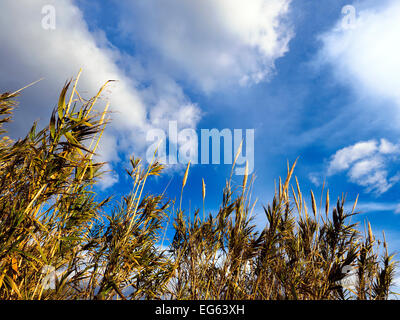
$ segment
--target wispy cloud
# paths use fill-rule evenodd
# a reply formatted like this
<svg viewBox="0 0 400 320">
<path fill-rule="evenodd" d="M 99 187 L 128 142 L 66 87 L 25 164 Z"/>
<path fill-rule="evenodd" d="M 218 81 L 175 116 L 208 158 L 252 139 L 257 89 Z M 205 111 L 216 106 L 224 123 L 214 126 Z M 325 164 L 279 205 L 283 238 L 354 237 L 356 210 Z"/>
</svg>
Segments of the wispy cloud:
<svg viewBox="0 0 400 320">
<path fill-rule="evenodd" d="M 325 63 L 332 65 L 337 80 L 352 87 L 360 96 L 383 100 L 388 99 L 400 107 L 400 45 L 397 39 L 400 32 L 400 2 L 395 0 L 377 2 L 373 1 L 366 1 L 363 6 L 354 4 L 357 16 L 352 28 L 343 29 L 341 19 L 333 29 L 321 36 L 323 47 L 320 53 L 320 59 Z"/>
<path fill-rule="evenodd" d="M 366 188 L 366 192 L 373 192 L 381 194 L 387 191 L 400 180 L 400 173 L 389 177 L 389 167 L 391 162 L 398 161 L 400 147 L 382 138 L 379 142 L 375 140 L 365 141 L 359 142 L 353 145 L 338 150 L 329 160 L 327 172 L 328 176 L 336 174 L 345 171 L 350 181 Z"/>
<path fill-rule="evenodd" d="M 382 212 L 390 212 L 396 214 L 400 214 L 400 203 L 392 202 L 377 202 L 359 201 L 356 207 L 356 211 L 361 213 Z M 348 204 L 347 210 L 351 212 L 353 204 Z"/>
<path fill-rule="evenodd" d="M 377 152 L 378 150 L 377 142 L 374 140 L 370 140 L 372 141 L 360 142 L 355 144 L 351 146 L 338 150 L 332 158 L 329 164 L 328 170 L 328 174 L 330 175 L 340 171 L 348 169 L 355 161 L 368 157 Z"/>
<path fill-rule="evenodd" d="M 201 89 L 208 91 L 234 83 L 248 84 L 256 83 L 269 77 L 274 73 L 274 61 L 283 56 L 288 50 L 288 43 L 293 36 L 293 32 L 286 18 L 289 8 L 290 0 L 255 0 L 244 2 L 240 0 L 221 0 L 217 1 L 209 0 L 198 1 L 170 0 L 160 1 L 149 0 L 145 1 L 135 1 L 123 4 L 125 14 L 120 23 L 121 31 L 151 50 L 163 61 L 162 65 L 166 69 L 173 70 L 174 75 L 198 85 Z"/>
</svg>

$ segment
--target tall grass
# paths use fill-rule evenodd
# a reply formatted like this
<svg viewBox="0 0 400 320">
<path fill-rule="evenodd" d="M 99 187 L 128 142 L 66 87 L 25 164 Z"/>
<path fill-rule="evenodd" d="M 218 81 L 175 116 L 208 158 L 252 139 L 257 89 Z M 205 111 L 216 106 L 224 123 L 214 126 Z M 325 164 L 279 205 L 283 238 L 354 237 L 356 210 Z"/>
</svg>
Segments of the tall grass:
<svg viewBox="0 0 400 320">
<path fill-rule="evenodd" d="M 395 263 L 384 239 L 383 254 L 379 255 L 381 243 L 374 238 L 369 222 L 363 233 L 358 230 L 357 224 L 351 224 L 349 218 L 355 214 L 356 202 L 351 212 L 346 211 L 343 196 L 332 209 L 329 192 L 325 190 L 319 208 L 312 190 L 310 210 L 297 180 L 292 184 L 295 165 L 289 166 L 286 180 L 279 180 L 272 202 L 264 207 L 267 223 L 260 233 L 256 227 L 253 212 L 255 204 L 251 199 L 252 178 L 246 174 L 241 185 L 235 185 L 230 177 L 222 191 L 222 202 L 218 212 L 206 213 L 204 207 L 206 196 L 206 180 L 202 180 L 203 211 L 196 210 L 192 220 L 182 206 L 182 199 L 190 172 L 189 163 L 184 176 L 179 209 L 162 194 L 144 194 L 144 185 L 151 176 L 161 174 L 163 166 L 155 160 L 147 166 L 139 159 L 131 157 L 131 168 L 126 172 L 132 179 L 132 190 L 118 202 L 109 197 L 99 201 L 94 188 L 101 177 L 102 164 L 95 161 L 94 155 L 107 122 L 107 109 L 97 113 L 94 107 L 104 87 L 90 100 L 84 101 L 77 92 L 77 80 L 65 84 L 47 127 L 41 130 L 34 124 L 25 138 L 14 141 L 6 137 L 2 125 L 10 120 L 19 93 L 5 93 L 0 96 L 1 131 L 0 154 L 0 299 L 351 299 L 388 299 L 393 283 Z M 173 224 L 174 236 L 170 244 L 162 245 L 165 238 L 166 226 Z M 355 284 L 347 287 L 342 281 L 347 276 L 345 270 L 354 270 Z"/>
</svg>

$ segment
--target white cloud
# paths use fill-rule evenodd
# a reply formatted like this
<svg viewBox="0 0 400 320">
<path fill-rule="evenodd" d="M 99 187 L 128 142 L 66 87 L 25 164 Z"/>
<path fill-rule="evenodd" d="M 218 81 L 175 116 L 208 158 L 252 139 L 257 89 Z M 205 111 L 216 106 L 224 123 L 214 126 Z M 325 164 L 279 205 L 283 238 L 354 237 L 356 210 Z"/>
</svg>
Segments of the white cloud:
<svg viewBox="0 0 400 320">
<path fill-rule="evenodd" d="M 21 1 L 3 0 L 1 4 L 0 37 L 3 44 L 1 52 L 1 87 L 14 83 L 26 83 L 31 79 L 35 80 L 41 77 L 45 78 L 42 84 L 38 85 L 36 90 L 41 91 L 39 99 L 44 99 L 43 104 L 48 103 L 50 99 L 45 99 L 56 96 L 66 79 L 76 74 L 81 67 L 85 70 L 79 83 L 84 97 L 96 93 L 104 82 L 111 79 L 119 81 L 118 85 L 113 85 L 113 93 L 110 100 L 115 109 L 122 115 L 118 118 L 119 124 L 125 127 L 143 125 L 145 121 L 145 108 L 138 93 L 135 89 L 133 81 L 126 77 L 116 64 L 116 52 L 109 48 L 102 48 L 97 45 L 95 36 L 90 33 L 79 9 L 70 0 L 50 1 L 41 0 L 35 1 Z M 56 30 L 46 30 L 42 28 L 42 22 L 41 7 L 53 3 L 56 10 Z M 35 115 L 47 115 L 48 105 L 45 110 L 42 106 L 29 111 Z"/>
<path fill-rule="evenodd" d="M 346 147 L 337 151 L 331 158 L 328 165 L 328 175 L 332 175 L 346 170 L 350 181 L 366 188 L 366 192 L 373 192 L 381 194 L 387 191 L 400 180 L 400 175 L 396 174 L 389 178 L 389 164 L 397 159 L 398 159 L 399 145 L 395 145 L 384 139 L 381 139 L 380 142 L 373 140 L 363 142 L 359 142 L 351 146 Z"/>
<path fill-rule="evenodd" d="M 400 147 L 399 145 L 395 145 L 391 143 L 384 139 L 381 139 L 381 143 L 379 147 L 379 152 L 383 154 L 392 154 L 399 153 L 400 151 Z"/>
<path fill-rule="evenodd" d="M 321 184 L 321 180 L 318 174 L 313 172 L 308 175 L 309 180 L 317 187 L 319 187 Z"/>
<path fill-rule="evenodd" d="M 189 127 L 191 128 L 195 127 L 201 117 L 201 111 L 196 104 L 192 103 L 185 95 L 181 87 L 172 79 L 164 75 L 157 75 L 152 79 L 153 84 L 146 96 L 146 100 L 152 107 L 148 115 L 150 122 L 158 128 L 167 130 L 168 126 L 168 121 L 169 119 L 177 121 L 180 127 L 185 128 Z M 179 106 L 179 108 L 171 108 L 171 106 Z"/>
<path fill-rule="evenodd" d="M 396 203 L 378 202 L 368 202 L 358 201 L 356 208 L 357 213 L 358 212 L 364 213 L 371 212 L 392 212 L 396 214 L 400 213 L 399 208 L 400 210 L 400 204 Z M 348 204 L 347 210 L 352 210 L 353 204 Z"/>
<path fill-rule="evenodd" d="M 245 2 L 241 0 L 204 0 L 200 1 L 170 0 L 161 1 L 148 0 L 144 1 L 135 1 L 125 5 L 124 10 L 126 14 L 121 23 L 121 29 L 148 47 L 154 49 L 157 55 L 163 59 L 165 65 L 172 66 L 175 75 L 180 71 L 183 77 L 187 77 L 206 91 L 229 84 L 236 83 L 247 84 L 256 83 L 271 76 L 274 71 L 274 62 L 288 51 L 288 43 L 293 36 L 293 32 L 284 19 L 287 15 L 289 8 L 290 0 L 254 0 Z"/>
<path fill-rule="evenodd" d="M 380 170 L 384 166 L 382 157 L 376 156 L 369 159 L 361 160 L 355 163 L 349 171 L 349 176 L 354 180 L 360 179 L 362 177 L 368 174 L 369 172 L 374 171 Z"/>
<path fill-rule="evenodd" d="M 336 78 L 340 81 L 353 87 L 355 91 L 363 97 L 369 97 L 379 99 L 388 99 L 400 107 L 400 45 L 398 38 L 400 31 L 400 2 L 395 0 L 381 2 L 367 1 L 364 7 L 356 6 L 357 19 L 353 29 L 342 29 L 340 20 L 335 28 L 321 37 L 323 43 L 320 58 L 334 67 Z"/>
<path fill-rule="evenodd" d="M 99 151 L 99 160 L 113 162 L 119 160 L 118 151 L 129 153 L 135 151 L 142 152 L 145 147 L 145 131 L 154 126 L 165 126 L 169 119 L 182 121 L 182 125 L 195 127 L 200 118 L 199 108 L 186 97 L 179 86 L 171 79 L 165 77 L 157 83 L 157 74 L 145 91 L 137 89 L 137 85 L 142 80 L 139 75 L 135 78 L 125 72 L 119 66 L 135 60 L 111 45 L 102 31 L 90 32 L 81 12 L 72 0 L 19 0 L 1 0 L 0 5 L 0 40 L 2 44 L 0 52 L 0 89 L 12 91 L 44 76 L 44 81 L 23 92 L 21 99 L 21 105 L 16 111 L 10 130 L 12 136 L 17 137 L 25 134 L 34 120 L 42 119 L 41 125 L 47 125 L 50 112 L 57 101 L 59 93 L 66 79 L 77 74 L 79 69 L 84 68 L 77 91 L 85 98 L 91 98 L 108 79 L 116 80 L 102 96 L 99 106 L 104 105 L 106 98 L 111 102 L 112 121 L 103 136 Z M 42 26 L 42 8 L 46 5 L 54 5 L 56 14 L 56 30 L 45 30 Z M 103 178 L 103 186 L 110 186 L 119 179 L 113 171 L 111 166 L 106 166 L 112 171 Z M 141 70 L 141 76 L 145 75 L 146 71 Z"/>
<path fill-rule="evenodd" d="M 370 140 L 372 141 L 360 142 L 352 146 L 346 147 L 336 152 L 330 162 L 328 170 L 328 174 L 332 174 L 336 172 L 344 170 L 349 168 L 349 166 L 359 159 L 367 157 L 371 155 L 377 151 L 377 142 L 374 140 Z"/>
</svg>

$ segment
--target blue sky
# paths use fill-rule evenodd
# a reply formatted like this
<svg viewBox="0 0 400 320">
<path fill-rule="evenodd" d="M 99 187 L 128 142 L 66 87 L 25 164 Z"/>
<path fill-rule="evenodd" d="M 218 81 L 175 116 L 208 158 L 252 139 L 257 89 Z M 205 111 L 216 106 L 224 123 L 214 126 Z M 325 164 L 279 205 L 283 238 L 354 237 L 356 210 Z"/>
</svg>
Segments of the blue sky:
<svg viewBox="0 0 400 320">
<path fill-rule="evenodd" d="M 103 141 L 98 159 L 110 162 L 107 168 L 111 171 L 104 179 L 100 192 L 120 194 L 128 192 L 130 183 L 123 173 L 130 153 L 144 156 L 147 146 L 146 133 L 154 128 L 167 129 L 168 121 L 177 120 L 179 128 L 210 129 L 255 129 L 254 172 L 256 176 L 253 195 L 260 200 L 256 211 L 261 214 L 257 221 L 262 226 L 261 206 L 272 200 L 275 179 L 285 175 L 287 159 L 292 162 L 299 157 L 296 173 L 306 194 L 311 188 L 319 195 L 324 179 L 333 199 L 345 192 L 350 203 L 359 195 L 360 222 L 367 218 L 378 235 L 384 228 L 392 250 L 400 249 L 400 203 L 399 199 L 400 111 L 400 47 L 398 43 L 400 6 L 397 0 L 373 1 L 255 0 L 246 4 L 242 1 L 188 1 L 178 0 L 94 1 L 76 0 L 23 1 L 1 0 L 0 40 L 7 45 L 0 49 L 0 91 L 16 89 L 41 77 L 46 78 L 34 87 L 27 89 L 21 98 L 21 104 L 9 129 L 13 137 L 22 136 L 33 119 L 41 119 L 45 125 L 63 83 L 83 68 L 80 93 L 89 97 L 109 78 L 121 80 L 110 88 L 107 98 L 116 113 Z M 222 188 L 230 172 L 230 165 L 193 165 L 185 191 L 184 206 L 192 208 L 201 207 L 201 178 L 207 182 L 207 210 L 216 210 L 222 197 Z M 164 176 L 149 183 L 148 190 L 162 191 L 169 182 L 167 196 L 179 198 L 184 165 L 171 165 Z M 43 28 L 43 7 L 49 4 L 55 8 L 56 21 L 55 30 Z M 353 6 L 355 19 L 341 10 L 346 6 Z"/>
</svg>

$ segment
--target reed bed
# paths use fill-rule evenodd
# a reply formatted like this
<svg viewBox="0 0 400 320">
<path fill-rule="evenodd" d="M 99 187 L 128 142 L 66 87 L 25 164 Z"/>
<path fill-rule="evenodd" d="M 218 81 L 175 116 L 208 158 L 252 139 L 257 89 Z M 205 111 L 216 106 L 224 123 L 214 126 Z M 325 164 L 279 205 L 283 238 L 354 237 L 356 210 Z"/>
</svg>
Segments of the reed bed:
<svg viewBox="0 0 400 320">
<path fill-rule="evenodd" d="M 254 221 L 255 204 L 251 199 L 252 177 L 245 175 L 241 184 L 235 185 L 230 177 L 221 193 L 222 201 L 218 212 L 205 212 L 204 205 L 206 198 L 206 180 L 201 180 L 203 209 L 197 209 L 191 219 L 182 205 L 182 197 L 191 191 L 185 189 L 190 173 L 190 162 L 185 171 L 179 208 L 163 194 L 144 194 L 144 186 L 150 177 L 162 174 L 163 166 L 156 159 L 147 166 L 139 159 L 132 156 L 127 174 L 131 177 L 131 190 L 118 201 L 96 193 L 96 184 L 101 178 L 103 164 L 95 161 L 94 155 L 108 120 L 108 106 L 101 112 L 95 110 L 95 106 L 105 86 L 91 99 L 83 100 L 77 91 L 79 75 L 76 80 L 67 82 L 61 92 L 57 106 L 51 115 L 48 126 L 40 131 L 34 123 L 25 138 L 14 141 L 7 137 L 2 125 L 10 120 L 19 92 L 0 95 L 0 213 L 0 299 L 102 299 L 233 299 L 285 300 L 290 299 L 317 300 L 335 299 L 384 300 L 391 296 L 396 264 L 386 242 L 377 241 L 368 222 L 361 232 L 357 223 L 351 223 L 350 218 L 356 214 L 356 202 L 351 212 L 345 211 L 345 197 L 340 197 L 332 208 L 329 191 L 323 191 L 319 207 L 313 192 L 308 197 L 303 195 L 298 181 L 294 176 L 295 163 L 288 167 L 286 179 L 277 182 L 275 194 L 271 202 L 263 207 L 267 222 L 263 229 L 257 228 Z M 173 227 L 174 236 L 170 243 L 164 243 L 167 226 Z M 353 279 L 351 285 L 344 284 L 351 270 Z"/>
</svg>

